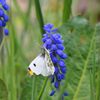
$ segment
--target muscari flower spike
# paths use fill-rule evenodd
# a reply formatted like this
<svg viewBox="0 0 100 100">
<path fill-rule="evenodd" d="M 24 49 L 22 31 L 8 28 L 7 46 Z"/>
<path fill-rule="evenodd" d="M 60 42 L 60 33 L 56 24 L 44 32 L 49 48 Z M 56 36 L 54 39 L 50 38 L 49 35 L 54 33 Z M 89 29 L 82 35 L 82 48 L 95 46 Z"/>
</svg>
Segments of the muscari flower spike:
<svg viewBox="0 0 100 100">
<path fill-rule="evenodd" d="M 45 34 L 43 34 L 43 36 L 42 40 L 44 44 L 43 45 L 46 49 L 50 51 L 50 56 L 55 68 L 55 70 L 54 75 L 51 76 L 50 79 L 51 77 L 51 82 L 54 86 L 56 90 L 59 89 L 60 85 L 61 85 L 61 81 L 64 80 L 67 68 L 66 70 L 66 66 L 64 61 L 67 57 L 67 54 L 64 53 L 64 47 L 62 37 L 58 32 L 57 28 L 53 28 L 53 24 L 47 24 L 45 25 L 44 26 Z M 50 96 L 53 96 L 55 94 L 55 90 L 52 90 L 50 94 Z M 66 93 L 64 93 L 63 96 L 68 96 L 64 94 Z"/>
<path fill-rule="evenodd" d="M 9 11 L 9 7 L 7 3 L 6 4 L 6 0 L 0 0 L 0 27 L 3 28 L 4 33 L 7 37 L 9 33 L 9 32 L 7 28 L 5 28 L 7 21 L 8 23 L 9 17 L 6 13 L 6 11 Z"/>
</svg>

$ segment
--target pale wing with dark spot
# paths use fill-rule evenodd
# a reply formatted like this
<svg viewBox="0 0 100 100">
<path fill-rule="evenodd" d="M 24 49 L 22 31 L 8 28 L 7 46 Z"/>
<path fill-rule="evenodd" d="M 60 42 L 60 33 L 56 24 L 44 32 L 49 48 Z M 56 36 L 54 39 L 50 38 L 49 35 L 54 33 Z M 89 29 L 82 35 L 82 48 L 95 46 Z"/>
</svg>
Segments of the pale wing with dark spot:
<svg viewBox="0 0 100 100">
<path fill-rule="evenodd" d="M 50 56 L 50 52 L 45 48 L 44 47 L 45 51 L 45 59 L 46 65 L 48 72 L 48 73 L 53 75 L 55 70 L 53 63 Z"/>
</svg>

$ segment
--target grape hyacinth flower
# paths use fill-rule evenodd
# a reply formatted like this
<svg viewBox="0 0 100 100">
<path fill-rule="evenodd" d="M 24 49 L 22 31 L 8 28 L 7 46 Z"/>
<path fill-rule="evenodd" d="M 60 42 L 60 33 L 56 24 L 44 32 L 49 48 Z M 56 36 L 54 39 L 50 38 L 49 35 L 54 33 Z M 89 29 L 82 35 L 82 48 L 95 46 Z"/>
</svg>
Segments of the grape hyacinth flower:
<svg viewBox="0 0 100 100">
<path fill-rule="evenodd" d="M 57 28 L 53 28 L 53 24 L 48 24 L 44 25 L 45 34 L 43 34 L 43 36 L 42 40 L 44 44 L 43 45 L 46 49 L 50 51 L 50 56 L 55 68 L 54 76 L 53 74 L 51 77 L 51 82 L 54 86 L 56 90 L 59 89 L 60 85 L 61 85 L 61 81 L 64 80 L 66 72 L 66 66 L 64 61 L 67 57 L 67 54 L 64 53 L 64 47 L 63 43 L 64 41 L 62 40 L 62 36 L 58 33 Z M 50 96 L 53 96 L 55 94 L 55 90 L 52 90 L 51 94 L 50 92 Z M 65 96 L 67 95 L 64 95 L 65 93 L 63 95 Z"/>
<path fill-rule="evenodd" d="M 7 28 L 5 28 L 7 21 L 8 23 L 9 17 L 6 13 L 6 11 L 9 11 L 9 7 L 7 3 L 6 4 L 6 0 L 0 0 L 0 28 L 3 28 L 4 33 L 7 37 L 9 33 L 9 32 Z"/>
</svg>

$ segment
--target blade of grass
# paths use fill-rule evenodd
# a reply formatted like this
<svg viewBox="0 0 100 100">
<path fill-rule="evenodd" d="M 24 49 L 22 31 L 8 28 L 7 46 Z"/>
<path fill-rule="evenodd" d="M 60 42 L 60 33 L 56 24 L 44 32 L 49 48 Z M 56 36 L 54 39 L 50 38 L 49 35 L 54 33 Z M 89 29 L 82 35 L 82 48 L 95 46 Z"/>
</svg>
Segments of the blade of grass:
<svg viewBox="0 0 100 100">
<path fill-rule="evenodd" d="M 10 32 L 9 37 L 9 41 L 10 39 L 9 44 L 6 45 L 9 45 L 7 49 L 8 56 L 7 60 L 8 58 L 5 72 L 5 76 L 6 76 L 7 80 L 6 81 L 8 86 L 9 94 L 9 99 L 7 100 L 17 100 L 17 93 L 16 89 L 17 91 L 16 75 L 15 63 L 15 59 L 17 44 L 16 35 L 16 31 L 12 31 L 14 30 L 13 27 L 13 22 L 12 24 L 13 17 L 12 13 L 12 9 L 11 7 L 10 12 L 9 17 L 10 15 L 9 28 Z M 10 6 L 12 7 L 12 2 L 10 2 Z M 8 74 L 8 75 L 7 77 L 6 75 Z"/>
<path fill-rule="evenodd" d="M 26 19 L 23 12 L 22 12 L 20 7 L 17 2 L 17 0 L 13 0 L 14 6 L 15 6 L 17 11 L 19 12 L 17 13 L 21 16 L 19 17 L 22 19 L 23 23 Z"/>
<path fill-rule="evenodd" d="M 23 43 L 25 32 L 26 34 L 29 27 L 30 17 L 30 16 L 32 5 L 32 0 L 29 0 L 28 4 L 28 8 L 26 14 L 25 19 L 23 23 L 24 23 L 24 29 L 22 33 L 21 38 L 22 43 Z"/>
<path fill-rule="evenodd" d="M 17 99 L 16 96 L 17 98 L 17 93 L 16 88 L 17 90 L 16 85 L 17 87 L 16 82 L 15 69 L 15 60 L 14 62 L 15 56 L 15 45 L 14 34 L 16 33 L 11 32 L 10 35 L 10 46 L 9 51 L 8 64 L 7 68 L 9 73 L 9 77 L 10 81 L 8 81 L 8 84 L 10 92 L 9 91 L 10 95 L 9 100 L 16 100 Z M 6 70 L 5 69 L 5 71 L 6 71 Z"/>
<path fill-rule="evenodd" d="M 32 4 L 32 0 L 29 0 L 28 7 L 26 15 L 25 27 L 24 30 L 28 30 L 27 29 L 29 25 L 30 24 L 28 24 L 31 11 Z"/>
<path fill-rule="evenodd" d="M 71 13 L 71 8 L 72 0 L 64 0 L 63 4 L 64 8 L 63 9 L 63 17 L 62 20 L 64 24 L 69 18 Z"/>
<path fill-rule="evenodd" d="M 40 26 L 40 28 L 42 35 L 44 32 L 43 27 L 44 23 L 42 14 L 40 4 L 39 0 L 34 0 L 35 4 L 36 15 Z"/>
</svg>

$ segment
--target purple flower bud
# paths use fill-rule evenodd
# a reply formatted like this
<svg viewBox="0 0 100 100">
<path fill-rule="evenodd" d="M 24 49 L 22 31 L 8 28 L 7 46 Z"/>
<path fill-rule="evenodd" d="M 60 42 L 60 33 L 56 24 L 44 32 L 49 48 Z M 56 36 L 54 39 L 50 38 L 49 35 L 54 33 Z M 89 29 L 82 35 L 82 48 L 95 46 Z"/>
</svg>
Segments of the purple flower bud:
<svg viewBox="0 0 100 100">
<path fill-rule="evenodd" d="M 4 9 L 8 11 L 10 9 L 8 5 L 5 3 L 3 6 Z"/>
<path fill-rule="evenodd" d="M 59 82 L 57 80 L 54 84 L 55 88 L 59 88 Z"/>
<path fill-rule="evenodd" d="M 48 34 L 43 34 L 44 37 L 48 37 Z"/>
<path fill-rule="evenodd" d="M 53 34 L 52 37 L 53 41 L 57 44 L 59 44 L 63 43 L 63 40 L 61 40 L 61 35 L 59 34 Z"/>
<path fill-rule="evenodd" d="M 0 20 L 0 27 L 2 27 L 2 20 Z"/>
<path fill-rule="evenodd" d="M 63 51 L 58 49 L 56 52 L 59 56 L 62 56 L 63 55 Z"/>
<path fill-rule="evenodd" d="M 3 17 L 5 22 L 7 22 L 9 19 L 8 15 L 5 14 Z"/>
<path fill-rule="evenodd" d="M 51 49 L 52 50 L 57 50 L 57 48 L 55 44 L 52 44 Z"/>
<path fill-rule="evenodd" d="M 46 28 L 51 29 L 52 29 L 54 25 L 50 23 L 49 23 L 45 25 L 44 24 L 44 28 L 48 29 Z"/>
<path fill-rule="evenodd" d="M 61 71 L 64 75 L 66 72 L 66 67 L 62 67 L 64 68 L 60 68 Z"/>
<path fill-rule="evenodd" d="M 58 39 L 57 38 L 56 43 L 61 44 L 65 41 L 62 41 L 64 40 Z"/>
<path fill-rule="evenodd" d="M 52 75 L 51 78 L 51 83 L 55 82 L 54 81 L 54 75 Z"/>
<path fill-rule="evenodd" d="M 51 39 L 47 39 L 45 43 L 48 45 L 51 45 L 52 44 L 52 40 Z"/>
<path fill-rule="evenodd" d="M 68 96 L 68 93 L 67 92 L 63 92 L 65 93 L 62 95 L 67 96 Z"/>
<path fill-rule="evenodd" d="M 53 63 L 57 63 L 58 61 L 58 60 L 55 56 L 51 56 L 52 61 Z"/>
<path fill-rule="evenodd" d="M 56 75 L 59 71 L 58 67 L 56 65 L 55 68 L 55 72 L 54 72 Z"/>
<path fill-rule="evenodd" d="M 61 50 L 64 50 L 64 48 L 63 44 L 57 44 L 57 48 Z"/>
<path fill-rule="evenodd" d="M 53 24 L 48 24 L 44 25 L 44 30 L 49 33 L 50 33 L 52 28 L 53 28 Z"/>
<path fill-rule="evenodd" d="M 46 47 L 47 49 L 51 49 L 51 45 L 47 45 Z"/>
<path fill-rule="evenodd" d="M 42 41 L 45 42 L 47 38 L 45 36 L 43 39 L 42 37 Z"/>
<path fill-rule="evenodd" d="M 62 77 L 61 78 L 61 74 L 57 74 L 57 80 L 60 81 L 61 81 Z"/>
<path fill-rule="evenodd" d="M 0 0 L 0 3 L 3 5 L 6 3 L 5 0 Z"/>
<path fill-rule="evenodd" d="M 63 37 L 59 34 L 54 34 L 51 36 L 55 39 L 59 39 L 60 38 L 61 39 Z"/>
<path fill-rule="evenodd" d="M 68 56 L 64 53 L 60 56 L 62 59 L 66 59 L 67 57 Z"/>
<path fill-rule="evenodd" d="M 1 8 L 0 10 L 0 17 L 2 17 L 4 13 L 4 12 Z"/>
<path fill-rule="evenodd" d="M 8 29 L 4 29 L 4 33 L 7 37 L 9 34 L 9 33 Z"/>
<path fill-rule="evenodd" d="M 59 30 L 57 28 L 56 28 L 51 31 L 55 33 Z"/>
<path fill-rule="evenodd" d="M 2 21 L 2 26 L 5 27 L 6 26 L 6 22 L 4 21 Z"/>
<path fill-rule="evenodd" d="M 52 52 L 50 52 L 50 57 L 52 58 L 54 56 Z"/>
<path fill-rule="evenodd" d="M 45 29 L 46 32 L 49 33 L 51 32 L 51 29 Z"/>
<path fill-rule="evenodd" d="M 50 23 L 48 24 L 48 28 L 52 29 L 54 25 Z"/>
<path fill-rule="evenodd" d="M 59 64 L 61 67 L 65 67 L 65 63 L 62 59 L 61 61 L 60 59 Z"/>
<path fill-rule="evenodd" d="M 61 79 L 64 79 L 65 77 L 65 75 L 63 74 L 61 74 Z"/>
<path fill-rule="evenodd" d="M 55 92 L 53 89 L 50 94 L 50 96 L 52 96 L 56 93 Z"/>
</svg>

